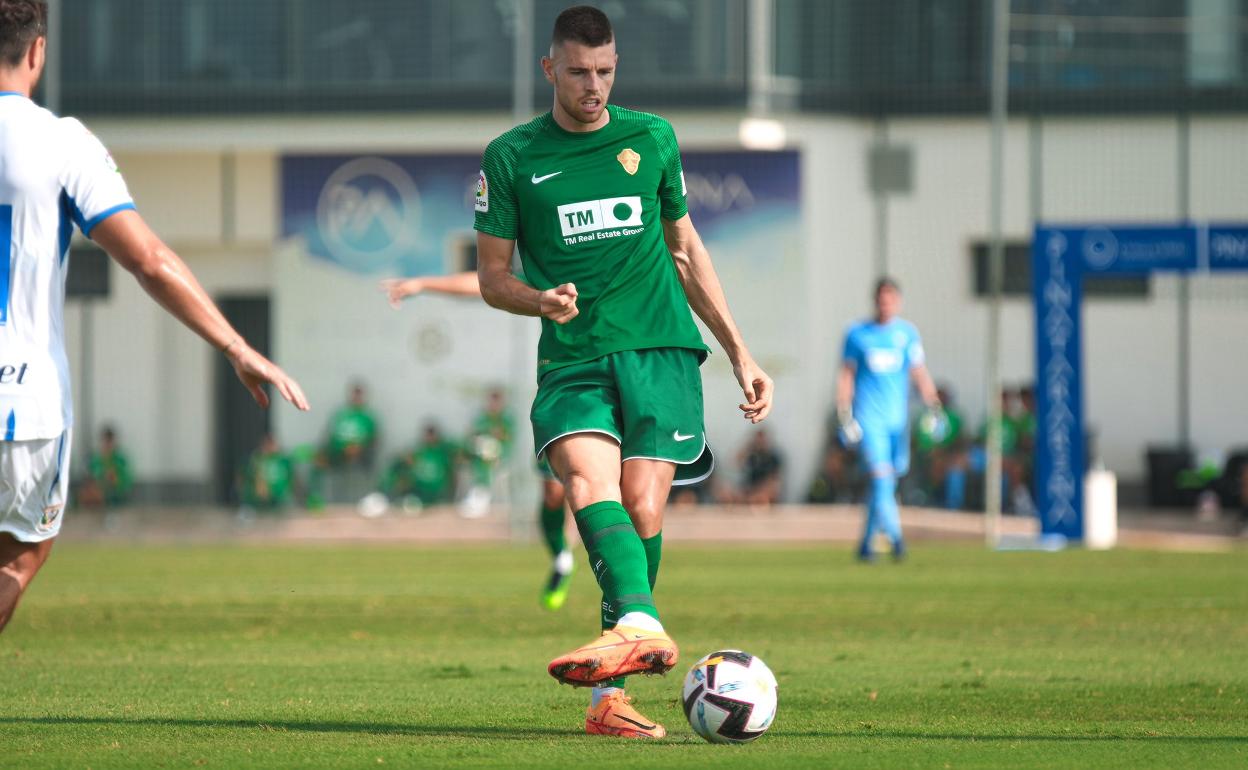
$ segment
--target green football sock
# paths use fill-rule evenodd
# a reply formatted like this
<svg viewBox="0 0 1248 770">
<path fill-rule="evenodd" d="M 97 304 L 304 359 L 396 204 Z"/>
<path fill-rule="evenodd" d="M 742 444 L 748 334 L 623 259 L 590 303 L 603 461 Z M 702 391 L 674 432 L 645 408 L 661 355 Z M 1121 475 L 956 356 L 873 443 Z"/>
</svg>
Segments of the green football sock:
<svg viewBox="0 0 1248 770">
<path fill-rule="evenodd" d="M 647 557 L 648 581 L 652 591 L 656 584 L 662 549 L 662 531 L 651 538 L 641 539 Z M 604 594 L 602 603 L 601 624 L 604 631 L 614 627 L 618 615 Z M 626 677 L 621 677 L 606 681 L 596 685 L 600 687 L 624 688 L 626 684 Z"/>
<path fill-rule="evenodd" d="M 652 594 L 657 582 L 657 577 L 661 560 L 663 535 L 661 531 L 650 538 L 643 539 L 642 543 L 646 554 L 648 571 L 648 581 Z"/>
<path fill-rule="evenodd" d="M 554 507 L 542 506 L 540 514 L 540 524 L 543 538 L 552 556 L 557 556 L 567 548 L 564 526 L 564 509 L 562 505 Z"/>
<path fill-rule="evenodd" d="M 626 511 L 619 502 L 603 501 L 583 508 L 575 514 L 576 524 L 589 557 L 591 567 L 604 595 L 604 604 L 609 604 L 622 616 L 629 612 L 638 611 L 659 619 L 649 586 L 645 549 Z"/>
</svg>

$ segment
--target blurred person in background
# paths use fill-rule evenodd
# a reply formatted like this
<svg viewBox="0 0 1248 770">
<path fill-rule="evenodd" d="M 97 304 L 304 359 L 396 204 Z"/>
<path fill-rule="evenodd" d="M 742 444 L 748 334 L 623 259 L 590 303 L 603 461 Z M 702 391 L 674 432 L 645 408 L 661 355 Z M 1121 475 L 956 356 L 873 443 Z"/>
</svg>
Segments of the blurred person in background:
<svg viewBox="0 0 1248 770">
<path fill-rule="evenodd" d="M 282 451 L 273 433 L 266 433 L 246 462 L 239 479 L 240 498 L 245 512 L 260 511 L 277 511 L 288 505 L 293 498 L 294 466 L 291 456 Z"/>
<path fill-rule="evenodd" d="M 1036 441 L 1037 420 L 1034 384 L 1025 384 L 1018 389 L 1018 410 L 1015 420 L 1018 438 L 1017 456 L 1018 470 L 1018 480 L 1015 490 L 1015 511 L 1034 513 L 1035 508 L 1034 473 L 1034 457 Z"/>
<path fill-rule="evenodd" d="M 341 502 L 345 487 L 348 495 L 360 480 L 359 475 L 373 468 L 379 437 L 378 419 L 367 403 L 367 393 L 363 383 L 355 382 L 350 385 L 347 402 L 333 413 L 326 428 L 324 443 L 316 452 L 314 461 L 309 469 L 307 505 L 311 509 L 323 508 L 327 497 L 336 498 L 335 502 Z M 334 487 L 328 493 L 326 486 Z"/>
<path fill-rule="evenodd" d="M 858 440 L 860 456 L 871 477 L 863 536 L 857 555 L 863 561 L 874 560 L 873 539 L 878 531 L 888 536 L 895 560 L 904 559 L 905 549 L 896 495 L 898 478 L 905 475 L 909 467 L 909 391 L 913 383 L 928 408 L 934 410 L 940 406 L 938 394 L 928 370 L 920 335 L 914 325 L 900 318 L 901 292 L 894 279 L 883 277 L 875 285 L 875 312 L 874 317 L 852 325 L 846 334 L 836 397 L 838 420 L 845 433 Z"/>
<path fill-rule="evenodd" d="M 30 101 L 47 57 L 47 3 L 40 0 L 0 0 L 0 236 L 6 241 L 0 266 L 4 287 L 0 294 L 0 630 L 8 623 L 19 600 L 48 557 L 63 520 L 68 486 L 73 419 L 69 369 L 65 350 L 63 312 L 68 251 L 74 225 L 123 266 L 162 307 L 227 357 L 240 380 L 262 407 L 269 405 L 266 383 L 303 411 L 309 406 L 298 384 L 256 351 L 231 327 L 182 260 L 152 232 L 136 210 L 121 173 L 102 143 L 74 118 L 60 118 Z"/>
<path fill-rule="evenodd" d="M 474 420 L 471 433 L 465 445 L 465 451 L 470 459 L 472 475 L 471 485 L 460 506 L 461 515 L 474 519 L 486 514 L 494 495 L 494 488 L 509 457 L 514 438 L 514 421 L 506 407 L 504 395 L 501 390 L 491 390 L 487 396 L 485 407 Z"/>
<path fill-rule="evenodd" d="M 550 573 L 541 590 L 540 604 L 551 611 L 560 609 L 566 602 L 574 568 L 574 561 L 567 538 L 566 523 L 571 514 L 567 509 L 563 484 L 557 479 L 547 463 L 539 461 L 538 470 L 542 481 L 541 500 L 537 520 L 542 540 L 549 551 L 551 559 Z M 448 296 L 481 298 L 479 275 L 475 270 L 443 276 L 428 276 L 382 280 L 380 287 L 392 307 L 398 309 L 404 299 L 428 292 Z"/>
<path fill-rule="evenodd" d="M 377 417 L 367 403 L 367 394 L 364 385 L 358 382 L 351 385 L 347 403 L 332 414 L 327 430 L 326 441 L 323 451 L 325 462 L 331 468 L 351 467 L 355 466 L 367 468 L 371 466 L 379 435 Z"/>
<path fill-rule="evenodd" d="M 782 455 L 773 445 L 768 431 L 761 429 L 752 434 L 746 446 L 739 455 L 738 460 L 742 475 L 739 499 L 746 504 L 754 506 L 770 506 L 779 501 L 782 489 L 784 460 Z"/>
<path fill-rule="evenodd" d="M 923 488 L 924 504 L 938 504 L 950 509 L 960 509 L 965 502 L 965 473 L 959 474 L 955 472 L 960 454 L 964 453 L 962 428 L 964 419 L 955 406 L 951 395 L 946 388 L 939 388 L 938 395 L 940 406 L 927 410 L 919 416 L 914 429 L 915 469 Z"/>
<path fill-rule="evenodd" d="M 405 508 L 444 504 L 451 502 L 454 496 L 455 472 L 461 450 L 456 443 L 444 437 L 436 424 L 430 423 L 425 426 L 420 442 L 412 449 L 399 455 L 386 470 L 382 480 L 382 491 L 390 500 L 403 501 Z M 410 497 L 416 501 L 406 501 Z"/>
<path fill-rule="evenodd" d="M 822 458 L 807 493 L 806 502 L 813 504 L 844 504 L 856 502 L 861 499 L 862 485 L 861 479 L 855 468 L 857 461 L 852 451 L 844 447 L 837 440 L 831 440 L 826 445 Z"/>
<path fill-rule="evenodd" d="M 115 431 L 110 425 L 101 430 L 98 446 L 88 460 L 89 477 L 83 482 L 78 494 L 79 501 L 85 506 L 102 506 L 115 507 L 127 502 L 133 482 L 128 455 L 118 444 Z"/>
<path fill-rule="evenodd" d="M 1028 485 L 1026 470 L 1029 466 L 1029 453 L 1024 451 L 1023 432 L 1029 425 L 1031 441 L 1033 446 L 1035 426 L 1034 411 L 1029 422 L 1022 406 L 1019 389 L 1003 386 L 1001 396 L 1000 435 L 1001 439 L 1002 471 L 1001 492 L 1004 512 L 1030 516 L 1035 511 Z M 978 445 L 972 449 L 970 467 L 978 473 L 985 473 L 987 466 L 987 446 L 989 422 L 986 418 L 978 433 Z"/>
</svg>

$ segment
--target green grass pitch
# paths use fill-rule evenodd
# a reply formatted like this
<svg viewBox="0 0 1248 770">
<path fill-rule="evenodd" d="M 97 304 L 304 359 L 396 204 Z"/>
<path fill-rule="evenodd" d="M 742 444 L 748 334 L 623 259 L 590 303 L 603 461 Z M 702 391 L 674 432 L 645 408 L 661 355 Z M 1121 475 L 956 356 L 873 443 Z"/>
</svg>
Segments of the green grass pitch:
<svg viewBox="0 0 1248 770">
<path fill-rule="evenodd" d="M 1195 555 L 1142 552 L 992 553 L 970 545 L 919 545 L 905 565 L 854 565 L 846 547 L 729 548 L 675 544 L 667 547 L 657 596 L 665 622 L 682 646 L 683 662 L 669 677 L 637 680 L 630 688 L 643 712 L 664 722 L 672 735 L 656 744 L 582 735 L 585 692 L 556 685 L 543 670 L 547 659 L 588 638 L 595 628 L 597 595 L 582 563 L 569 605 L 554 615 L 537 607 L 546 561 L 537 547 L 59 547 L 0 642 L 0 767 L 645 767 L 949 767 L 1248 767 L 1248 554 Z M 780 678 L 780 711 L 773 730 L 751 746 L 711 746 L 692 734 L 678 706 L 679 686 L 688 663 L 718 647 L 738 647 L 762 656 Z"/>
</svg>

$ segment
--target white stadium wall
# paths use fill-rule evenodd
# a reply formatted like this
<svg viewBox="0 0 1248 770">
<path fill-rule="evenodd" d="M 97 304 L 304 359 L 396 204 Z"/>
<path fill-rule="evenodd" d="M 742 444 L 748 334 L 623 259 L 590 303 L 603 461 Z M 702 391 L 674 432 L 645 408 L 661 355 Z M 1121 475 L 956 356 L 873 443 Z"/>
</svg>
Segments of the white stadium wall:
<svg viewBox="0 0 1248 770">
<path fill-rule="evenodd" d="M 285 444 L 314 441 L 353 377 L 365 379 L 386 422 L 387 451 L 410 442 L 425 419 L 436 418 L 450 433 L 463 430 L 489 385 L 509 384 L 522 426 L 531 392 L 535 322 L 509 319 L 473 302 L 424 298 L 395 313 L 380 298 L 374 280 L 313 261 L 279 237 L 279 157 L 288 152 L 356 153 L 477 152 L 509 123 L 504 116 L 397 118 L 158 122 L 98 121 L 92 127 L 115 151 L 142 213 L 191 265 L 212 294 L 270 293 L 274 304 L 274 350 L 281 363 L 304 383 L 317 411 L 307 416 L 279 407 L 274 424 Z M 876 204 L 868 187 L 867 152 L 882 136 L 913 151 L 913 190 L 889 198 L 886 219 L 887 265 L 906 291 L 906 314 L 923 333 L 933 374 L 952 387 L 972 427 L 983 413 L 987 305 L 973 296 L 970 247 L 988 234 L 988 126 L 984 120 L 928 118 L 875 122 L 804 116 L 787 121 L 790 144 L 802 152 L 802 228 L 784 264 L 797 264 L 797 279 L 731 270 L 723 277 L 735 313 L 759 359 L 781 373 L 778 407 L 770 427 L 789 460 L 788 497 L 804 495 L 822 440 L 845 325 L 868 312 L 876 267 Z M 208 482 L 213 473 L 213 354 L 146 300 L 130 278 L 115 269 L 112 297 L 93 305 L 92 423 L 118 425 L 140 480 Z M 1013 241 L 1028 241 L 1035 211 L 1052 222 L 1178 220 L 1177 123 L 1170 119 L 1079 119 L 1013 120 L 1007 138 L 1006 235 Z M 1175 442 L 1178 428 L 1178 280 L 1161 276 L 1147 298 L 1087 302 L 1087 413 L 1105 463 L 1126 479 L 1142 479 L 1144 445 Z M 1235 278 L 1192 280 L 1192 436 L 1197 448 L 1214 450 L 1248 442 L 1248 368 L 1244 365 L 1242 329 L 1248 326 L 1248 282 Z M 1191 121 L 1192 218 L 1248 219 L 1248 119 L 1198 118 Z M 706 367 L 708 434 L 729 463 L 748 432 L 735 411 L 736 393 L 721 354 Z M 1008 299 L 1003 313 L 1004 377 L 1010 384 L 1031 380 L 1034 346 L 1030 299 Z M 737 114 L 670 114 L 685 149 L 729 149 L 737 146 Z M 82 398 L 79 302 L 71 302 L 66 319 L 78 398 Z"/>
</svg>

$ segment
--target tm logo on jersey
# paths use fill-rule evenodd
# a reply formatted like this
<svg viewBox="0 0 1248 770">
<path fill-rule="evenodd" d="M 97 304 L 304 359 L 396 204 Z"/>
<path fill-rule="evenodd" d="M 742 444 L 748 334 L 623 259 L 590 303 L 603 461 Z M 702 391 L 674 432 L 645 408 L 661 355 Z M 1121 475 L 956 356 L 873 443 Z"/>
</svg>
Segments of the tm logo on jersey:
<svg viewBox="0 0 1248 770">
<path fill-rule="evenodd" d="M 559 206 L 557 210 L 565 243 L 571 245 L 604 239 L 637 234 L 643 232 L 641 199 L 638 195 L 574 203 Z"/>
</svg>

